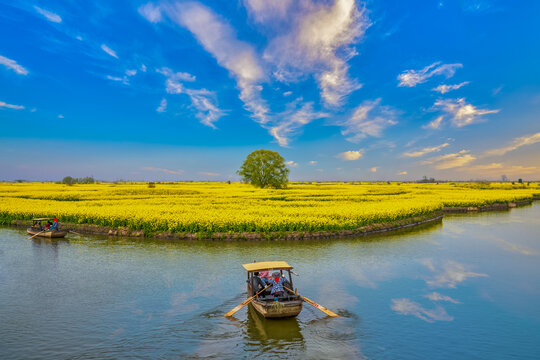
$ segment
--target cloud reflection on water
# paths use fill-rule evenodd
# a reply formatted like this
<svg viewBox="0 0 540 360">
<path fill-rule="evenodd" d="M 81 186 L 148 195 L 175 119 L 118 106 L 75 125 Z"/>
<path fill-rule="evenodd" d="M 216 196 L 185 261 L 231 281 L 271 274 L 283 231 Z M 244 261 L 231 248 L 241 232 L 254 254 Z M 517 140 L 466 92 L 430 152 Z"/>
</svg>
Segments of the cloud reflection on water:
<svg viewBox="0 0 540 360">
<path fill-rule="evenodd" d="M 407 298 L 402 298 L 398 299 L 392 299 L 391 309 L 399 314 L 404 315 L 412 315 L 418 318 L 427 322 L 442 321 L 453 321 L 454 317 L 450 316 L 443 307 L 438 305 L 433 309 L 427 309 L 423 307 L 418 303 L 411 300 Z"/>
<path fill-rule="evenodd" d="M 462 282 L 471 277 L 486 277 L 489 275 L 482 273 L 478 273 L 467 270 L 466 266 L 461 263 L 453 261 L 447 261 L 443 266 L 443 271 L 431 278 L 426 280 L 426 282 L 430 287 L 441 288 L 439 287 L 450 288 L 456 288 L 457 284 Z M 432 259 L 422 259 L 418 261 L 432 271 L 436 273 L 436 269 Z"/>
</svg>

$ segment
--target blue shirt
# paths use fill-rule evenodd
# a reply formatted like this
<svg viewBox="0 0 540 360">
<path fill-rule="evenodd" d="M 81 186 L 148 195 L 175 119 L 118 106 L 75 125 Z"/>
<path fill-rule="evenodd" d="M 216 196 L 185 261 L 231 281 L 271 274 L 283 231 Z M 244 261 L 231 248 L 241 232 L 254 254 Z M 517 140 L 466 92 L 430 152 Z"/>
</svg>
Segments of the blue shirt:
<svg viewBox="0 0 540 360">
<path fill-rule="evenodd" d="M 273 277 L 272 277 L 270 281 L 269 282 L 272 286 L 271 294 L 273 294 L 277 292 L 283 292 L 284 290 L 283 283 L 284 285 L 285 279 L 286 278 L 280 277 L 277 283 Z"/>
</svg>

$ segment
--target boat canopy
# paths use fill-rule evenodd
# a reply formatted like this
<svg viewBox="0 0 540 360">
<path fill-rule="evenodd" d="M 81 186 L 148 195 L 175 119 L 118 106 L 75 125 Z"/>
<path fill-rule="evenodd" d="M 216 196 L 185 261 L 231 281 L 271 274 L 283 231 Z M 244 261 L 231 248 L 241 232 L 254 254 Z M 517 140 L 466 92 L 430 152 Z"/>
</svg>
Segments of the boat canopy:
<svg viewBox="0 0 540 360">
<path fill-rule="evenodd" d="M 249 272 L 268 270 L 290 270 L 294 268 L 288 264 L 284 261 L 266 261 L 264 262 L 257 262 L 245 264 L 243 264 L 243 267 Z"/>
<path fill-rule="evenodd" d="M 41 221 L 54 220 L 54 218 L 36 218 L 32 219 L 32 221 Z"/>
</svg>

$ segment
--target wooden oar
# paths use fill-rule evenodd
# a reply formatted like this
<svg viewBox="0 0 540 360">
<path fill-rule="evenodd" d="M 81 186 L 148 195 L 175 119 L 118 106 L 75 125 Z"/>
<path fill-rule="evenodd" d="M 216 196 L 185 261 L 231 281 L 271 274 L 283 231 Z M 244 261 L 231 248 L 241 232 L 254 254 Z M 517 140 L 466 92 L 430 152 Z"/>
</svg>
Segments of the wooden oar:
<svg viewBox="0 0 540 360">
<path fill-rule="evenodd" d="M 68 231 L 77 235 L 82 236 L 81 234 L 71 230 Z"/>
<path fill-rule="evenodd" d="M 36 236 L 37 236 L 42 233 L 48 231 L 46 230 L 41 230 L 43 231 L 39 232 L 36 234 L 28 238 L 29 239 L 31 239 L 35 237 Z"/>
<path fill-rule="evenodd" d="M 340 317 L 339 315 L 335 313 L 323 306 L 303 296 L 302 295 L 303 300 L 309 304 L 313 306 L 326 314 L 332 317 Z M 285 289 L 293 293 L 295 292 L 286 287 L 285 288 Z"/>
<path fill-rule="evenodd" d="M 251 297 L 247 299 L 240 304 L 238 305 L 230 311 L 225 314 L 224 317 L 228 317 L 231 316 L 242 308 L 249 303 L 257 296 L 269 287 L 272 285 L 269 285 L 267 286 Z"/>
</svg>

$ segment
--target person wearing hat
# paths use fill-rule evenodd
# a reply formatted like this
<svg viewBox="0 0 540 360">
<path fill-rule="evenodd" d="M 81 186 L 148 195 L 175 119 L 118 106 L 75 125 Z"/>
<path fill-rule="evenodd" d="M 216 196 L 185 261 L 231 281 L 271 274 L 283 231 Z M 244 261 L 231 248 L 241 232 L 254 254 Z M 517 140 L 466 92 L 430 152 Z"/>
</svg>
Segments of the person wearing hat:
<svg viewBox="0 0 540 360">
<path fill-rule="evenodd" d="M 269 282 L 272 286 L 271 295 L 275 296 L 274 297 L 274 300 L 277 301 L 278 297 L 283 294 L 284 294 L 284 285 L 285 279 L 283 276 L 282 278 L 280 273 L 276 271 L 276 272 L 273 273 L 271 278 Z"/>
</svg>

